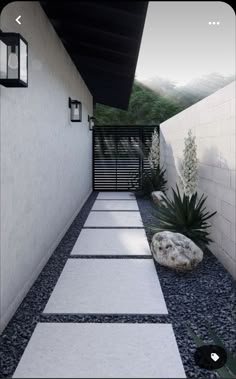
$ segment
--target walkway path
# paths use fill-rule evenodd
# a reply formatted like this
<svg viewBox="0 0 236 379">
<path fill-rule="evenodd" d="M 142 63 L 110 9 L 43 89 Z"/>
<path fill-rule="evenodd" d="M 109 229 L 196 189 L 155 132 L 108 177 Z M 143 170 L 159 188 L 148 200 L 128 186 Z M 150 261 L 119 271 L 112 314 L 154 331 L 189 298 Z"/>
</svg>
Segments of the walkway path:
<svg viewBox="0 0 236 379">
<path fill-rule="evenodd" d="M 130 193 L 108 193 L 99 194 L 67 262 L 44 310 L 46 316 L 64 315 L 63 321 L 38 323 L 34 332 L 14 374 L 14 378 L 66 378 L 80 378 L 123 377 L 184 378 L 185 374 L 171 323 L 122 323 L 70 322 L 70 316 L 75 315 L 103 314 L 116 317 L 118 315 L 164 315 L 168 313 L 162 291 L 149 248 L 135 196 Z"/>
</svg>

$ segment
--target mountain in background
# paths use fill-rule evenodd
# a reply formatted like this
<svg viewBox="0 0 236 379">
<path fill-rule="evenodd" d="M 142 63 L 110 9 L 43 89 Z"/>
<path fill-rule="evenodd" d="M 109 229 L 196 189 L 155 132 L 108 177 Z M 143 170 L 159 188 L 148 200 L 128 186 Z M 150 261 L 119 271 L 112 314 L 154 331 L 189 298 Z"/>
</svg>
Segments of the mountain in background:
<svg viewBox="0 0 236 379">
<path fill-rule="evenodd" d="M 217 73 L 214 73 L 195 79 L 183 86 L 178 86 L 172 81 L 156 77 L 156 78 L 141 83 L 135 80 L 132 89 L 128 110 L 126 111 L 114 108 L 100 104 L 96 104 L 95 112 L 96 124 L 101 125 L 148 125 L 159 124 L 206 97 L 235 80 L 234 76 L 225 77 Z"/>
<path fill-rule="evenodd" d="M 225 76 L 218 73 L 210 73 L 212 74 L 205 75 L 199 78 L 194 79 L 185 85 L 177 86 L 174 82 L 170 80 L 157 77 L 149 80 L 143 81 L 143 84 L 158 94 L 162 94 L 171 98 L 178 102 L 180 106 L 184 109 L 190 106 L 215 92 L 235 80 L 235 75 Z"/>
</svg>

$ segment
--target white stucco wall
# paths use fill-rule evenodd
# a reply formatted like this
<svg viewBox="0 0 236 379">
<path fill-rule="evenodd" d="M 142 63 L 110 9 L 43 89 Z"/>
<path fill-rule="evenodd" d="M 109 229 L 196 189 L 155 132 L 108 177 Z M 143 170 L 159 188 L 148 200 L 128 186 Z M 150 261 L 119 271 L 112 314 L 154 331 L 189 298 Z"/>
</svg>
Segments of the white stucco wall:
<svg viewBox="0 0 236 379">
<path fill-rule="evenodd" d="M 188 128 L 191 128 L 196 138 L 199 162 L 199 175 L 198 188 L 199 194 L 205 193 L 208 197 L 207 202 L 207 206 L 210 211 L 217 211 L 217 213 L 213 218 L 209 220 L 212 225 L 211 232 L 211 237 L 214 243 L 209 246 L 211 250 L 218 258 L 230 273 L 236 278 L 235 233 L 236 226 L 235 223 L 235 171 L 236 167 L 235 144 L 235 81 L 210 96 L 197 103 L 161 124 L 160 128 L 161 148 L 161 156 L 162 162 L 167 170 L 168 184 L 169 188 L 174 187 L 177 179 L 177 172 L 176 168 L 180 159 L 183 157 L 184 139 L 187 135 Z"/>
<path fill-rule="evenodd" d="M 1 125 L 1 330 L 4 328 L 36 278 L 92 190 L 92 134 L 89 130 L 87 119 L 88 114 L 92 115 L 92 96 L 38 2 L 14 2 L 6 6 L 1 15 L 1 30 L 21 33 L 28 42 L 29 50 L 29 88 L 7 88 L 0 85 Z M 82 123 L 71 123 L 69 119 L 68 97 L 82 101 L 83 117 Z M 22 25 L 18 25 L 14 20 L 20 14 Z"/>
</svg>

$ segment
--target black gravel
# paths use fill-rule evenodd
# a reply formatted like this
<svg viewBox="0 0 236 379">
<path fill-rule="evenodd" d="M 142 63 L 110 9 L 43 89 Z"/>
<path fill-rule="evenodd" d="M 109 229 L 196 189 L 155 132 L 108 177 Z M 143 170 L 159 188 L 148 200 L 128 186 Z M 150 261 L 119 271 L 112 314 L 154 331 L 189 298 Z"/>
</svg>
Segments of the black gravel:
<svg viewBox="0 0 236 379">
<path fill-rule="evenodd" d="M 79 214 L 74 221 L 43 270 L 0 337 L 0 378 L 12 376 L 38 322 L 60 322 L 127 323 L 171 323 L 173 327 L 187 377 L 192 378 L 218 378 L 215 373 L 198 368 L 194 363 L 193 356 L 196 346 L 187 333 L 186 324 L 190 322 L 206 341 L 211 342 L 208 337 L 206 327 L 208 322 L 223 340 L 225 344 L 232 352 L 236 351 L 235 309 L 233 307 L 235 303 L 235 287 L 231 276 L 210 252 L 206 253 L 203 260 L 194 271 L 186 273 L 179 273 L 156 264 L 156 268 L 168 309 L 169 315 L 138 315 L 74 314 L 63 314 L 59 315 L 42 313 L 52 292 L 96 198 L 98 194 L 94 192 L 89 198 Z M 138 198 L 137 200 L 144 223 L 151 220 L 151 201 Z M 74 259 L 88 259 L 95 258 L 94 256 L 75 256 Z M 101 256 L 95 259 L 101 258 L 114 259 L 114 256 Z M 151 241 L 151 235 L 146 228 L 148 240 Z M 132 258 L 151 258 L 146 256 L 135 256 Z"/>
<path fill-rule="evenodd" d="M 136 314 L 59 314 L 61 315 L 55 314 L 42 314 L 40 318 L 40 322 L 49 322 L 58 323 L 62 322 L 73 323 L 82 323 L 86 322 L 93 323 L 169 323 L 170 319 L 168 315 L 164 315 Z"/>
</svg>

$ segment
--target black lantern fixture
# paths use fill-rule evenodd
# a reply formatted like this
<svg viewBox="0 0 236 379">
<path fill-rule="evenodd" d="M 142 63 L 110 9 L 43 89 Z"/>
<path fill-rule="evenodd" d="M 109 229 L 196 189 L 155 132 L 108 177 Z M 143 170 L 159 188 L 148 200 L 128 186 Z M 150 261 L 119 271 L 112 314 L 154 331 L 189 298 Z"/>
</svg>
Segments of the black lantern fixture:
<svg viewBox="0 0 236 379">
<path fill-rule="evenodd" d="M 69 102 L 70 114 L 70 118 L 71 122 L 81 122 L 82 120 L 82 105 L 80 101 L 74 100 L 72 100 L 69 96 Z"/>
<path fill-rule="evenodd" d="M 28 43 L 20 34 L 16 33 L 4 33 L 0 31 L 0 84 L 6 87 L 28 87 Z"/>
<path fill-rule="evenodd" d="M 89 130 L 93 130 L 95 123 L 95 119 L 96 121 L 95 117 L 91 116 L 88 115 L 89 129 Z"/>
</svg>

